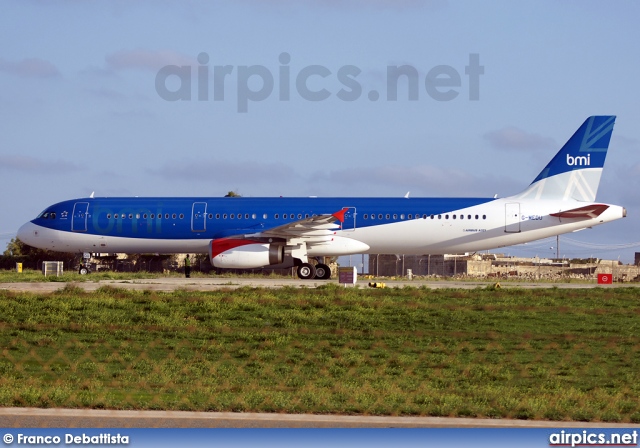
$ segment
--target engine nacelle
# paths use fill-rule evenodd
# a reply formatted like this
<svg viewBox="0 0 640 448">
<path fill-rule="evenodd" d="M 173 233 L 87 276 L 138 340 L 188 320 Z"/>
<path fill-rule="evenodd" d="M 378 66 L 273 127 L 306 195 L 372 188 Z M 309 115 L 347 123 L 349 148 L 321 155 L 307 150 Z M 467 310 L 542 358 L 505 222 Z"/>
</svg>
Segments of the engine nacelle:
<svg viewBox="0 0 640 448">
<path fill-rule="evenodd" d="M 279 264 L 283 262 L 284 258 L 284 246 L 271 243 L 264 243 L 259 241 L 244 239 L 222 238 L 211 241 L 209 252 L 211 264 L 216 267 L 223 268 L 250 269 Z"/>
</svg>

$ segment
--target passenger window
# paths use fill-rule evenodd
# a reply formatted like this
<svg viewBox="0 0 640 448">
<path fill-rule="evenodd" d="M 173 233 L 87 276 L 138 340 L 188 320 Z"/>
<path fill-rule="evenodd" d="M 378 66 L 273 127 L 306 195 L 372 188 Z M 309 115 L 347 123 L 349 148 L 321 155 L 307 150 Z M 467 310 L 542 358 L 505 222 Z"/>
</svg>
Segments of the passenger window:
<svg viewBox="0 0 640 448">
<path fill-rule="evenodd" d="M 133 219 L 133 214 L 130 213 L 129 215 L 129 219 Z"/>
<path fill-rule="evenodd" d="M 209 214 L 208 217 L 208 219 L 213 219 L 213 214 Z"/>
<path fill-rule="evenodd" d="M 368 218 L 368 214 L 364 214 L 363 217 L 363 219 L 367 220 Z"/>
<path fill-rule="evenodd" d="M 225 214 L 227 213 L 223 214 L 223 219 L 227 219 L 227 214 Z"/>
<path fill-rule="evenodd" d="M 240 212 L 237 216 L 238 219 L 242 219 L 242 217 L 243 217 L 241 213 Z"/>
<path fill-rule="evenodd" d="M 218 212 L 216 215 L 216 219 L 220 219 L 220 215 Z"/>
<path fill-rule="evenodd" d="M 454 214 L 452 218 L 455 219 L 456 219 L 457 215 Z"/>
<path fill-rule="evenodd" d="M 383 219 L 383 215 L 382 214 L 378 214 L 378 219 L 381 219 L 379 220 Z"/>
<path fill-rule="evenodd" d="M 111 214 L 107 214 L 106 218 L 107 216 L 107 219 L 111 219 Z"/>
<path fill-rule="evenodd" d="M 470 214 L 467 216 L 467 220 L 468 218 L 469 220 L 473 218 L 472 217 Z"/>
<path fill-rule="evenodd" d="M 371 219 L 374 220 L 375 220 L 376 217 L 375 214 L 371 214 Z"/>
<path fill-rule="evenodd" d="M 412 219 L 413 215 L 412 214 L 408 214 L 408 219 Z"/>
<path fill-rule="evenodd" d="M 51 213 L 50 214 L 50 218 L 52 219 L 56 219 L 56 214 L 57 213 L 53 212 Z"/>
<path fill-rule="evenodd" d="M 438 215 L 438 219 L 442 219 L 442 215 Z"/>
<path fill-rule="evenodd" d="M 445 216 L 445 219 L 449 219 L 449 215 L 447 213 Z"/>
<path fill-rule="evenodd" d="M 268 216 L 265 212 L 263 215 L 263 219 L 267 219 L 268 217 Z"/>
<path fill-rule="evenodd" d="M 278 219 L 279 218 L 279 214 L 276 213 L 274 216 L 275 219 Z"/>
<path fill-rule="evenodd" d="M 143 214 L 143 219 L 147 219 L 148 217 L 148 215 L 147 214 Z"/>
<path fill-rule="evenodd" d="M 167 214 L 169 213 L 165 214 L 165 219 L 169 219 L 169 214 Z"/>
<path fill-rule="evenodd" d="M 176 219 L 177 215 L 175 213 L 173 214 L 172 215 L 172 219 Z"/>
<path fill-rule="evenodd" d="M 393 219 L 396 220 L 398 215 L 397 214 L 393 214 Z"/>
<path fill-rule="evenodd" d="M 486 215 L 483 215 L 483 219 L 486 219 Z"/>
<path fill-rule="evenodd" d="M 403 214 L 401 214 L 400 217 L 400 219 L 404 220 L 405 219 L 405 215 Z"/>
<path fill-rule="evenodd" d="M 390 220 L 390 214 L 386 214 L 385 218 L 388 220 L 389 218 Z"/>
<path fill-rule="evenodd" d="M 249 219 L 249 214 L 245 214 L 245 219 Z"/>
<path fill-rule="evenodd" d="M 302 215 L 300 214 L 298 214 L 298 219 L 302 219 Z"/>
<path fill-rule="evenodd" d="M 184 217 L 184 214 L 180 214 L 179 217 L 181 219 L 185 218 Z"/>
<path fill-rule="evenodd" d="M 230 219 L 235 219 L 235 214 L 231 213 L 233 214 L 230 214 Z"/>
</svg>

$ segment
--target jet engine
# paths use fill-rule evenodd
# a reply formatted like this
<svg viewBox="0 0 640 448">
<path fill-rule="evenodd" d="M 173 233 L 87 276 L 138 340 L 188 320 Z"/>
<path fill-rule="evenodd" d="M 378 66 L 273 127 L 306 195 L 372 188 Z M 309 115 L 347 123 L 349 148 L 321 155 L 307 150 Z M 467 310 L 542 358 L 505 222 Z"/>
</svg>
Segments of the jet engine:
<svg viewBox="0 0 640 448">
<path fill-rule="evenodd" d="M 211 264 L 216 267 L 223 268 L 248 269 L 280 264 L 284 262 L 284 245 L 253 240 L 245 239 L 221 238 L 211 241 L 209 252 Z"/>
</svg>

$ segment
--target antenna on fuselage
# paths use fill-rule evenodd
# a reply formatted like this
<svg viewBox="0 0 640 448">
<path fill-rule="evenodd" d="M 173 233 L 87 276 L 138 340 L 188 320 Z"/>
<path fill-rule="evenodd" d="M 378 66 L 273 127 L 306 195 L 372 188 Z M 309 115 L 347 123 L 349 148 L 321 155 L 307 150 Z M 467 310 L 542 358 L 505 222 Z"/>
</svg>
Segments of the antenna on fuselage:
<svg viewBox="0 0 640 448">
<path fill-rule="evenodd" d="M 94 198 L 95 191 L 93 191 L 89 197 L 92 198 Z"/>
<path fill-rule="evenodd" d="M 410 191 L 409 191 L 404 195 L 405 196 L 403 197 L 408 199 L 410 194 Z"/>
</svg>

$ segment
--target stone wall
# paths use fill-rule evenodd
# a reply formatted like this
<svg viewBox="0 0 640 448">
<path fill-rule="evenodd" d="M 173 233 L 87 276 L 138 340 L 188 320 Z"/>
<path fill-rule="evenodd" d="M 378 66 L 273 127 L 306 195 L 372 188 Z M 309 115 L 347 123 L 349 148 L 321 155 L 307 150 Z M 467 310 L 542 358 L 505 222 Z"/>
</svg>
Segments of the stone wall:
<svg viewBox="0 0 640 448">
<path fill-rule="evenodd" d="M 601 260 L 596 263 L 580 264 L 556 263 L 548 259 L 509 258 L 492 256 L 484 256 L 424 255 L 417 256 L 409 255 L 379 255 L 369 255 L 369 274 L 382 277 L 401 277 L 406 276 L 407 270 L 411 268 L 413 276 L 495 278 L 547 279 L 550 280 L 566 278 L 577 279 L 597 279 L 598 274 L 613 274 L 615 281 L 640 281 L 640 267 L 631 265 L 620 265 L 617 260 Z"/>
</svg>

